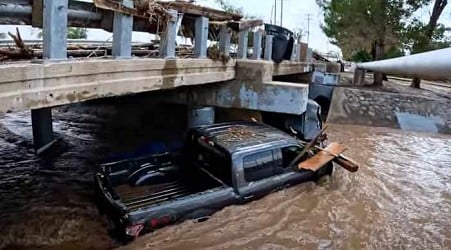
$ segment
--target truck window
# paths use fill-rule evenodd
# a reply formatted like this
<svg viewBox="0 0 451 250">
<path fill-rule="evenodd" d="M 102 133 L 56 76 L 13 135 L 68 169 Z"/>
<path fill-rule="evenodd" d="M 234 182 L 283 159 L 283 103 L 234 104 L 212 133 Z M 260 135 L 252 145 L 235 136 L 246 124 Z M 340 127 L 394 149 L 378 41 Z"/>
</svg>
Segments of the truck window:
<svg viewBox="0 0 451 250">
<path fill-rule="evenodd" d="M 206 144 L 200 144 L 196 135 L 192 135 L 187 146 L 187 152 L 188 158 L 192 162 L 208 171 L 223 182 L 228 185 L 232 185 L 232 178 L 231 161 L 230 157 L 216 148 L 210 145 Z"/>
<path fill-rule="evenodd" d="M 244 176 L 246 181 L 249 182 L 255 181 L 270 177 L 274 175 L 273 151 L 271 149 L 267 151 L 261 152 L 249 155 L 244 157 L 243 160 Z"/>
<path fill-rule="evenodd" d="M 226 184 L 230 186 L 232 185 L 231 172 L 231 162 L 229 158 L 224 154 L 220 154 L 209 149 L 204 149 L 197 152 L 197 160 L 198 164 L 215 176 L 217 178 L 218 178 Z"/>
<path fill-rule="evenodd" d="M 290 147 L 286 147 L 282 148 L 282 152 L 283 166 L 286 168 L 296 156 L 300 153 L 302 149 L 298 146 L 288 146 Z"/>
</svg>

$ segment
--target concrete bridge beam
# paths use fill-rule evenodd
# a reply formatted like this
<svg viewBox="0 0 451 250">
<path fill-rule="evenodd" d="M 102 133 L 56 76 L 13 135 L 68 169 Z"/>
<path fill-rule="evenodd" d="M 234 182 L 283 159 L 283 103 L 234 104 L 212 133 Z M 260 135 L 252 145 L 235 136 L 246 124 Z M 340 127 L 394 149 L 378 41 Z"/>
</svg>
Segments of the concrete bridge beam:
<svg viewBox="0 0 451 250">
<path fill-rule="evenodd" d="M 236 76 L 234 80 L 207 86 L 200 86 L 182 90 L 160 98 L 162 101 L 166 101 L 198 106 L 212 106 L 224 108 L 234 108 L 261 111 L 274 112 L 292 114 L 302 114 L 307 110 L 308 94 L 308 84 L 273 81 L 272 79 L 275 72 L 273 62 L 260 60 L 237 60 L 236 65 Z"/>
<path fill-rule="evenodd" d="M 263 83 L 255 84 L 250 83 L 233 81 L 231 82 L 204 87 L 196 88 L 188 93 L 184 93 L 185 97 L 184 100 L 190 104 L 214 106 L 226 108 L 236 108 L 263 111 L 272 112 L 294 114 L 301 114 L 306 111 L 308 98 L 308 85 L 304 84 L 281 82 L 272 81 Z"/>
</svg>

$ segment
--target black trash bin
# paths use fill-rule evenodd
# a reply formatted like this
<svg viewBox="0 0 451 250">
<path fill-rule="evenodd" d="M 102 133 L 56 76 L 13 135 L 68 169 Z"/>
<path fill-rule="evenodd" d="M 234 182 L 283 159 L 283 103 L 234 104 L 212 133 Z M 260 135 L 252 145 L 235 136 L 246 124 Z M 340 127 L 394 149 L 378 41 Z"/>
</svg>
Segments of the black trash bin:
<svg viewBox="0 0 451 250">
<path fill-rule="evenodd" d="M 284 60 L 288 60 L 290 59 L 294 41 L 293 36 L 293 32 L 283 27 L 275 25 L 269 24 L 265 24 L 265 31 L 267 35 L 273 35 L 272 60 L 278 63 Z"/>
</svg>

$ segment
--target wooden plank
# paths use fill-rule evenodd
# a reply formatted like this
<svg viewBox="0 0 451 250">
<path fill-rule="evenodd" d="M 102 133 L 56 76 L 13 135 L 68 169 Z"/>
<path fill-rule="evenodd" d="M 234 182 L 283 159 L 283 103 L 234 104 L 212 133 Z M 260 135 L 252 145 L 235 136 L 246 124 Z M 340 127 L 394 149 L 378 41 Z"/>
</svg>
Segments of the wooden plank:
<svg viewBox="0 0 451 250">
<path fill-rule="evenodd" d="M 334 142 L 333 142 L 324 149 L 324 151 L 321 151 L 316 154 L 312 157 L 305 161 L 299 163 L 298 166 L 299 169 L 303 169 L 307 170 L 316 171 L 323 166 L 337 157 L 334 155 L 338 155 L 345 151 L 347 147 L 341 144 Z"/>
</svg>

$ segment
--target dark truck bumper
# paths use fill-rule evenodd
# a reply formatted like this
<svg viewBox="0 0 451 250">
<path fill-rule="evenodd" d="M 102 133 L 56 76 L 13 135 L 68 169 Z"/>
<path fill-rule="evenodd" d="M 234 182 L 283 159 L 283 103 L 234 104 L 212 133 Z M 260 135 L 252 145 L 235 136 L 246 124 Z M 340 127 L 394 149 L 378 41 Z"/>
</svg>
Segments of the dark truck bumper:
<svg viewBox="0 0 451 250">
<path fill-rule="evenodd" d="M 229 205 L 239 203 L 239 197 L 231 187 L 220 187 L 217 188 L 171 200 L 149 207 L 133 211 L 129 211 L 127 214 L 127 219 L 125 222 L 125 229 L 124 233 L 130 237 L 136 237 L 167 225 L 170 224 L 189 219 L 194 219 L 201 220 Z M 141 228 L 138 232 L 126 229 L 133 227 Z"/>
</svg>

